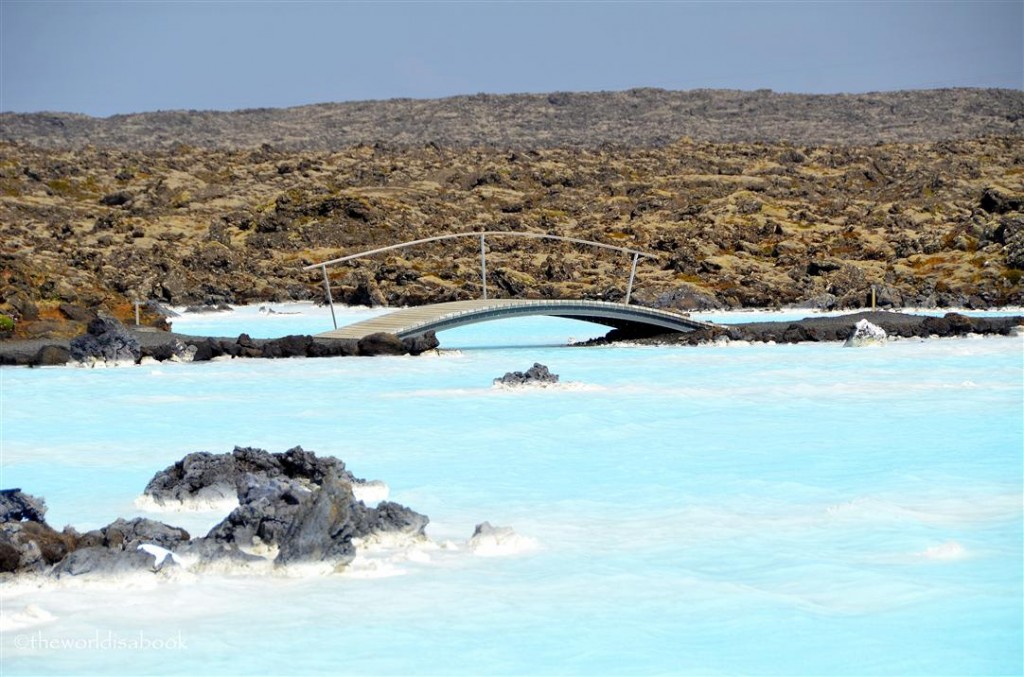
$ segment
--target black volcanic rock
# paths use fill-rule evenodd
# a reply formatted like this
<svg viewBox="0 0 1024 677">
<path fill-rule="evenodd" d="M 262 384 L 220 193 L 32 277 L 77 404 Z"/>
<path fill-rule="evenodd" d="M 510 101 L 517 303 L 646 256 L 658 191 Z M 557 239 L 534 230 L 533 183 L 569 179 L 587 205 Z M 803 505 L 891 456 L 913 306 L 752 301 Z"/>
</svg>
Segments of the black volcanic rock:
<svg viewBox="0 0 1024 677">
<path fill-rule="evenodd" d="M 138 340 L 119 322 L 113 318 L 101 317 L 91 321 L 88 326 L 87 333 L 71 340 L 69 350 L 71 359 L 81 363 L 103 362 L 110 363 L 135 362 L 141 357 L 142 351 Z"/>
<path fill-rule="evenodd" d="M 525 372 L 507 372 L 504 376 L 494 379 L 493 383 L 497 385 L 512 386 L 537 385 L 554 384 L 559 382 L 559 375 L 550 373 L 548 366 L 536 363 Z"/>
</svg>

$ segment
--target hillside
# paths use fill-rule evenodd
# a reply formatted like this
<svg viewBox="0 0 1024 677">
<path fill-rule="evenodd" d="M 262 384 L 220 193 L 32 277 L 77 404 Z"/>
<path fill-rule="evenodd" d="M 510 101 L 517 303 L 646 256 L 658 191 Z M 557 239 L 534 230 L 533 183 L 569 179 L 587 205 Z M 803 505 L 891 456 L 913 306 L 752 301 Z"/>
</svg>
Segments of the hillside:
<svg viewBox="0 0 1024 677">
<path fill-rule="evenodd" d="M 54 113 L 0 115 L 0 140 L 50 148 L 80 148 L 87 145 L 134 150 L 169 148 L 177 143 L 206 148 L 252 148 L 267 143 L 283 151 L 338 151 L 355 145 L 382 143 L 408 148 L 434 143 L 446 147 L 551 148 L 660 147 L 685 137 L 698 141 L 733 143 L 789 142 L 795 144 L 869 145 L 879 142 L 917 143 L 988 136 L 1024 136 L 1024 92 L 1014 90 L 950 89 L 842 95 L 807 95 L 717 90 L 674 91 L 637 89 L 622 92 L 463 96 L 434 100 L 398 100 L 323 104 L 283 109 L 258 109 L 229 112 L 193 111 L 166 111 L 100 118 Z"/>
<path fill-rule="evenodd" d="M 497 111 L 455 141 L 415 144 L 404 137 L 328 150 L 285 150 L 286 143 L 256 143 L 249 147 L 205 148 L 197 137 L 157 148 L 131 148 L 143 138 L 131 121 L 151 124 L 163 114 L 104 120 L 106 134 L 87 147 L 56 137 L 0 143 L 0 311 L 17 319 L 17 336 L 62 336 L 80 331 L 82 318 L 98 308 L 129 319 L 132 298 L 180 305 L 323 299 L 320 273 L 301 266 L 369 248 L 445 233 L 496 230 L 539 232 L 595 240 L 658 253 L 658 262 L 640 264 L 634 301 L 676 308 L 806 306 L 852 308 L 868 305 L 872 288 L 881 307 L 1022 305 L 1024 301 L 1024 140 L 1010 110 L 1020 106 L 1021 92 L 965 92 L 935 94 L 989 102 L 975 115 L 949 112 L 947 129 L 974 130 L 964 138 L 936 138 L 928 141 L 852 144 L 866 126 L 848 122 L 831 131 L 845 143 L 727 142 L 665 137 L 655 145 L 598 142 L 602 135 L 582 125 L 573 136 L 553 123 L 529 143 L 468 146 L 470 135 L 493 124 Z M 403 250 L 331 269 L 334 297 L 348 303 L 407 305 L 476 297 L 479 293 L 479 245 L 470 239 Z M 504 296 L 622 299 L 630 263 L 616 253 L 546 242 L 497 239 L 489 243 L 488 265 L 491 293 Z M 275 137 L 256 125 L 226 131 L 219 142 Z M 912 122 L 933 114 L 907 113 L 890 126 L 896 136 L 922 130 Z M 382 130 L 395 123 L 386 114 L 387 104 L 435 106 L 482 96 L 437 102 L 389 102 L 378 110 Z M 782 96 L 725 92 L 707 94 L 718 101 Z M 296 127 L 291 143 L 329 143 Z M 608 96 L 621 100 L 672 94 L 643 90 Z M 1014 131 L 1000 136 L 977 135 L 995 124 Z M 843 110 L 844 97 L 833 97 L 833 117 Z M 540 123 L 522 118 L 518 133 Z M 1003 100 L 1002 123 L 991 106 Z M 208 114 L 222 122 L 238 114 Z M 652 113 L 640 106 L 637 120 Z M 40 116 L 13 116 L 23 122 Z"/>
</svg>

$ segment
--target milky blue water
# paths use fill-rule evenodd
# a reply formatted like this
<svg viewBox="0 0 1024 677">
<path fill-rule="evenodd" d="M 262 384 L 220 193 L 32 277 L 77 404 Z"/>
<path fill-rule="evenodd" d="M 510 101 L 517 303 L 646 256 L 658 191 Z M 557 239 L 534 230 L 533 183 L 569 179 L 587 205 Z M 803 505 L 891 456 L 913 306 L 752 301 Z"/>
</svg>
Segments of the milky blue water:
<svg viewBox="0 0 1024 677">
<path fill-rule="evenodd" d="M 1024 534 L 1024 346 L 1020 337 L 900 341 L 876 348 L 844 348 L 839 344 L 570 348 L 565 341 L 603 334 L 604 329 L 566 320 L 524 319 L 463 328 L 439 335 L 447 352 L 419 357 L 258 360 L 104 369 L 2 369 L 2 484 L 47 497 L 50 523 L 92 528 L 138 513 L 202 531 L 221 515 L 141 513 L 132 503 L 153 473 L 192 451 L 228 452 L 237 444 L 282 451 L 294 445 L 340 457 L 357 476 L 388 482 L 392 498 L 430 516 L 429 537 L 452 547 L 389 561 L 381 576 L 310 576 L 206 575 L 176 580 L 4 590 L 2 598 L 7 619 L 46 618 L 2 633 L 5 674 L 280 674 L 419 675 L 804 674 L 1018 674 L 1022 673 Z M 226 336 L 316 332 L 331 326 L 325 310 L 299 306 L 299 315 L 260 315 L 254 311 L 177 319 L 175 330 Z M 476 524 L 485 520 L 514 529 L 533 545 L 486 558 L 464 547 Z M 542 361 L 569 386 L 519 391 L 492 388 L 491 379 Z M 151 645 L 117 648 L 93 640 L 138 638 Z M 378 311 L 343 310 L 346 321 Z"/>
</svg>

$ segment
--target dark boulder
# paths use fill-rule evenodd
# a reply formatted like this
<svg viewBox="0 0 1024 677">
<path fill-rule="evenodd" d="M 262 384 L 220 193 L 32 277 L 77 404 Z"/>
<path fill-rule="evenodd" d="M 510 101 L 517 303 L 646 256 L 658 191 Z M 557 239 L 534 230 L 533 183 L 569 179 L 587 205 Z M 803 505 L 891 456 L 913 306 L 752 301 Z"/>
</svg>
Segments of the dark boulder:
<svg viewBox="0 0 1024 677">
<path fill-rule="evenodd" d="M 117 550 L 99 546 L 91 546 L 76 550 L 65 557 L 53 568 L 51 575 L 60 578 L 68 576 L 95 575 L 119 575 L 135 572 L 152 572 L 161 570 L 163 567 L 173 565 L 173 558 L 168 557 L 158 562 L 152 555 L 140 549 L 124 550 Z"/>
<path fill-rule="evenodd" d="M 552 384 L 559 382 L 559 375 L 550 373 L 547 366 L 536 363 L 525 372 L 507 372 L 504 376 L 494 379 L 493 383 L 499 385 L 512 386 Z"/>
<path fill-rule="evenodd" d="M 425 352 L 438 348 L 440 344 L 436 336 L 434 331 L 429 331 L 421 335 L 404 339 L 401 340 L 407 352 L 412 355 L 419 355 Z"/>
<path fill-rule="evenodd" d="M 101 205 L 108 206 L 122 206 L 131 202 L 134 198 L 133 194 L 127 191 L 116 191 L 102 196 L 99 201 Z"/>
<path fill-rule="evenodd" d="M 71 340 L 70 345 L 70 356 L 73 361 L 89 364 L 103 362 L 107 363 L 136 362 L 141 356 L 141 350 L 138 340 L 119 322 L 112 318 L 99 317 L 89 323 L 87 333 Z"/>
<path fill-rule="evenodd" d="M 174 338 L 169 341 L 150 347 L 142 347 L 141 351 L 142 357 L 151 357 L 159 361 L 186 362 L 193 362 L 199 349 L 194 345 L 190 343 L 186 343 L 177 338 Z"/>
<path fill-rule="evenodd" d="M 262 347 L 262 356 L 266 358 L 279 358 L 304 357 L 308 355 L 310 347 L 313 343 L 313 338 L 308 335 L 289 335 L 284 337 L 266 342 Z"/>
<path fill-rule="evenodd" d="M 47 345 L 40 348 L 29 361 L 29 365 L 37 367 L 44 366 L 58 366 L 66 364 L 70 358 L 70 352 L 68 348 L 60 345 Z"/>
<path fill-rule="evenodd" d="M 200 452 L 189 454 L 174 464 L 155 474 L 142 493 L 158 502 L 170 502 L 196 500 L 219 500 L 236 496 L 240 500 L 249 492 L 252 484 L 267 484 L 272 480 L 293 480 L 304 486 L 319 485 L 331 471 L 351 481 L 355 479 L 346 469 L 343 462 L 333 457 L 319 457 L 314 453 L 295 446 L 283 453 L 271 453 L 261 449 L 248 447 L 236 447 L 231 454 L 215 454 Z"/>
<path fill-rule="evenodd" d="M 393 334 L 382 332 L 378 332 L 365 337 L 359 340 L 358 345 L 359 354 L 363 356 L 393 356 L 404 355 L 408 353 L 408 349 L 401 339 Z"/>
<path fill-rule="evenodd" d="M 45 500 L 25 493 L 16 488 L 0 490 L 0 523 L 8 522 L 32 521 L 41 523 L 45 522 L 46 505 Z"/>
<path fill-rule="evenodd" d="M 267 480 L 258 478 L 254 475 L 247 475 L 243 481 L 245 485 L 239 495 L 239 506 L 209 531 L 205 538 L 228 547 L 250 547 L 261 544 L 271 546 L 280 544 L 285 534 L 297 517 L 303 504 L 307 502 L 313 491 L 296 480 L 278 478 Z"/>
<path fill-rule="evenodd" d="M 350 540 L 355 535 L 359 535 L 353 525 L 355 503 L 350 482 L 344 481 L 332 474 L 324 482 L 315 494 L 299 506 L 286 531 L 279 540 L 280 548 L 274 563 L 282 565 L 304 562 L 328 561 L 337 564 L 347 564 L 355 557 L 355 547 Z"/>
</svg>

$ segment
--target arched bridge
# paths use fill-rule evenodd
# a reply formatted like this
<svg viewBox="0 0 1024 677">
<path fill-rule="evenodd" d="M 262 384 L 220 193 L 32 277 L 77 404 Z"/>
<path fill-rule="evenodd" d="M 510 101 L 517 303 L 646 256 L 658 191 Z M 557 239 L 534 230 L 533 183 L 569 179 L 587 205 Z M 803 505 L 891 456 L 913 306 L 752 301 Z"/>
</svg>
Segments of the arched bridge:
<svg viewBox="0 0 1024 677">
<path fill-rule="evenodd" d="M 629 304 L 639 259 L 657 259 L 657 254 L 586 240 L 542 233 L 502 231 L 483 231 L 442 235 L 383 247 L 305 266 L 305 270 L 322 269 L 326 299 L 330 305 L 335 329 L 318 335 L 325 338 L 349 338 L 360 339 L 373 333 L 384 332 L 407 338 L 419 336 L 429 331 L 437 332 L 465 325 L 517 316 L 543 315 L 582 320 L 619 328 L 653 328 L 668 331 L 686 332 L 710 326 L 675 313 Z M 439 241 L 461 238 L 480 238 L 480 277 L 482 298 L 478 300 L 458 301 L 404 309 L 373 319 L 338 328 L 334 311 L 330 280 L 327 270 L 329 266 L 376 254 Z M 631 256 L 632 260 L 625 296 L 625 303 L 573 300 L 487 299 L 486 238 L 512 237 L 560 241 L 622 252 Z"/>
<path fill-rule="evenodd" d="M 667 331 L 685 332 L 711 326 L 672 312 L 627 304 L 596 301 L 500 299 L 479 299 L 435 304 L 398 310 L 392 313 L 320 334 L 324 338 L 338 338 L 359 339 L 377 332 L 386 332 L 404 339 L 423 335 L 430 330 L 436 332 L 470 324 L 521 316 L 542 315 L 583 320 L 617 328 L 655 328 Z"/>
</svg>

